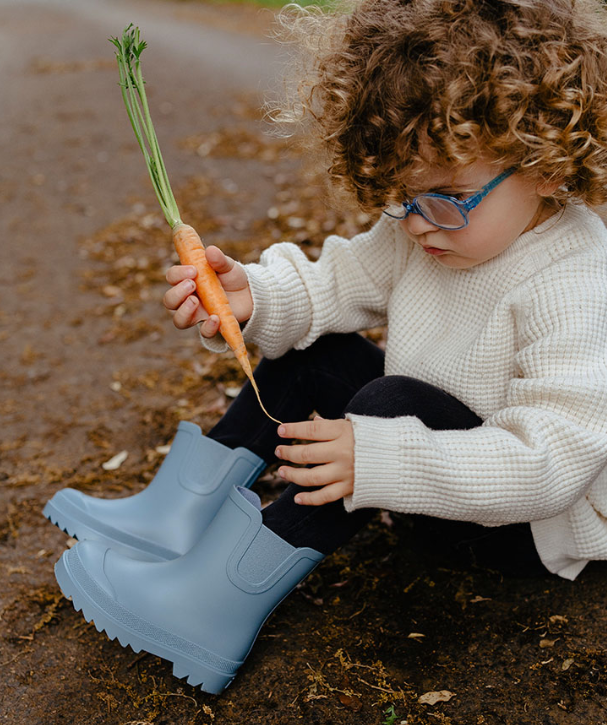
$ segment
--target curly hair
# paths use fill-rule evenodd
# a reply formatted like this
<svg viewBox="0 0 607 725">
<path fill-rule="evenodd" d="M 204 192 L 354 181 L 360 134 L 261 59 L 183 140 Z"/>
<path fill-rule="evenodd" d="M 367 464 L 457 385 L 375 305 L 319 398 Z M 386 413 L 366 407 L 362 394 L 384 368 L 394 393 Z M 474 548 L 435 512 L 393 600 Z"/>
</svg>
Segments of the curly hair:
<svg viewBox="0 0 607 725">
<path fill-rule="evenodd" d="M 360 207 L 369 212 L 411 196 L 410 191 L 418 188 L 429 163 L 449 167 L 466 166 L 481 158 L 501 166 L 514 167 L 530 179 L 559 184 L 556 201 L 576 198 L 594 207 L 607 201 L 607 10 L 601 0 L 359 0 L 344 12 L 342 8 L 331 12 L 288 6 L 279 18 L 291 41 L 304 42 L 312 62 L 289 104 L 273 117 L 280 122 L 310 120 L 321 147 L 327 152 L 330 178 L 340 186 L 353 193 Z"/>
</svg>

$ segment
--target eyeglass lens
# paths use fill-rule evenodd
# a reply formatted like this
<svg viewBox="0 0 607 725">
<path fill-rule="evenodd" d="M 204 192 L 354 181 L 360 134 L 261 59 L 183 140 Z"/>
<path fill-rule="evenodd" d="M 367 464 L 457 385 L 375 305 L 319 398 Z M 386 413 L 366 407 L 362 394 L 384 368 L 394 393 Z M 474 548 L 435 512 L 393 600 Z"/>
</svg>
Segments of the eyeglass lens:
<svg viewBox="0 0 607 725">
<path fill-rule="evenodd" d="M 447 199 L 431 196 L 422 196 L 417 197 L 417 204 L 420 210 L 423 214 L 431 223 L 435 223 L 444 228 L 458 229 L 465 225 L 466 218 L 462 210 L 456 205 Z"/>
</svg>

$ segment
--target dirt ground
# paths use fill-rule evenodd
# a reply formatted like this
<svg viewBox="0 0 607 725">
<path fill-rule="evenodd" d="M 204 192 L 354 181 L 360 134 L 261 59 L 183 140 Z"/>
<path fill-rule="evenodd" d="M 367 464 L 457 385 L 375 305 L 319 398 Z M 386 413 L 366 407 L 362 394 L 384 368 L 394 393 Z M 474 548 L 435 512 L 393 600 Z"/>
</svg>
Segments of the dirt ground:
<svg viewBox="0 0 607 725">
<path fill-rule="evenodd" d="M 264 247 L 278 239 L 297 241 L 314 257 L 326 233 L 352 234 L 370 219 L 331 207 L 319 176 L 307 168 L 296 145 L 264 135 L 259 92 L 270 83 L 280 55 L 265 35 L 271 14 L 241 7 L 215 8 L 184 3 L 95 0 L 36 2 L 0 0 L 1 165 L 0 170 L 0 343 L 3 357 L 0 375 L 0 722 L 12 725 L 192 725 L 231 723 L 305 725 L 605 725 L 607 721 L 607 564 L 590 564 L 574 584 L 551 576 L 519 577 L 498 568 L 457 561 L 437 543 L 419 537 L 410 517 L 382 514 L 345 549 L 327 559 L 269 620 L 234 684 L 221 696 L 209 696 L 173 677 L 169 663 L 110 641 L 74 611 L 56 586 L 52 567 L 69 541 L 40 514 L 45 501 L 61 488 L 71 486 L 99 496 L 123 496 L 138 491 L 153 477 L 180 420 L 191 420 L 207 431 L 224 411 L 243 380 L 231 357 L 202 351 L 193 331 L 178 332 L 161 304 L 166 269 L 174 260 L 169 238 L 122 106 L 111 48 L 105 39 L 132 20 L 149 31 L 145 69 L 158 131 L 184 219 L 241 261 L 256 260 Z M 264 501 L 272 500 L 281 488 L 269 471 L 256 487 Z M 101 465 L 123 450 L 129 455 L 117 470 L 107 471 Z"/>
</svg>

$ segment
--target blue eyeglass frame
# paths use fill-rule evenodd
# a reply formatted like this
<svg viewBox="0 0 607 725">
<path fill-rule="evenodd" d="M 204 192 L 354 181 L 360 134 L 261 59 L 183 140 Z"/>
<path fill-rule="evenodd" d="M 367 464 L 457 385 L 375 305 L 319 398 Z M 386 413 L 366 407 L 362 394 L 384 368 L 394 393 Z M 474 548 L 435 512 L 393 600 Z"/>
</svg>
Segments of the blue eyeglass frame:
<svg viewBox="0 0 607 725">
<path fill-rule="evenodd" d="M 418 195 L 410 202 L 401 202 L 404 209 L 404 214 L 399 217 L 384 210 L 384 214 L 394 219 L 404 220 L 412 213 L 421 215 L 427 221 L 434 226 L 451 231 L 453 231 L 465 228 L 469 223 L 468 213 L 479 205 L 482 200 L 497 186 L 503 181 L 515 172 L 516 168 L 509 168 L 504 171 L 485 185 L 477 192 L 470 197 L 464 200 L 460 200 L 450 196 L 437 193 L 426 193 Z M 456 206 L 462 217 L 463 221 L 462 225 L 456 227 L 443 225 L 439 224 L 427 217 L 418 204 L 418 200 L 424 198 L 437 198 L 447 201 Z"/>
</svg>

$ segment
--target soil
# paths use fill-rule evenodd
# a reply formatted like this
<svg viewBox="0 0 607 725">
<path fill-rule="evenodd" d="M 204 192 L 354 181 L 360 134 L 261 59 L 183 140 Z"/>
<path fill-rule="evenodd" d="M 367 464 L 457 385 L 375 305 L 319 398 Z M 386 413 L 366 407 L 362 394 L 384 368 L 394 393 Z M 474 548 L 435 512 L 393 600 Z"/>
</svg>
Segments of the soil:
<svg viewBox="0 0 607 725">
<path fill-rule="evenodd" d="M 0 72 L 4 98 L 0 114 L 1 283 L 0 468 L 0 722 L 21 725 L 198 725 L 214 723 L 337 725 L 505 725 L 598 725 L 607 723 L 607 661 L 606 564 L 591 563 L 574 583 L 541 572 L 527 578 L 497 567 L 455 560 L 438 542 L 418 537 L 414 519 L 383 513 L 342 551 L 328 558 L 271 616 L 234 684 L 222 696 L 210 696 L 173 677 L 167 661 L 122 647 L 86 622 L 59 593 L 52 566 L 70 541 L 40 513 L 47 499 L 66 485 L 104 497 L 131 495 L 152 479 L 180 420 L 191 420 L 207 431 L 221 415 L 244 380 L 232 357 L 202 351 L 193 331 L 176 331 L 162 304 L 165 271 L 174 261 L 167 227 L 159 211 L 122 106 L 108 35 L 116 34 L 132 19 L 150 30 L 145 69 L 159 136 L 184 218 L 211 241 L 244 262 L 257 259 L 261 250 L 278 239 L 296 241 L 314 257 L 327 233 L 352 234 L 371 220 L 331 201 L 319 172 L 306 163 L 298 144 L 266 136 L 260 98 L 280 51 L 267 37 L 271 13 L 238 6 L 221 8 L 181 3 L 82 0 L 78 4 L 0 0 Z M 281 487 L 270 470 L 256 486 L 265 503 L 275 498 Z M 101 465 L 124 450 L 129 455 L 119 468 L 108 472 Z M 381 343 L 383 330 L 370 331 Z"/>
</svg>

